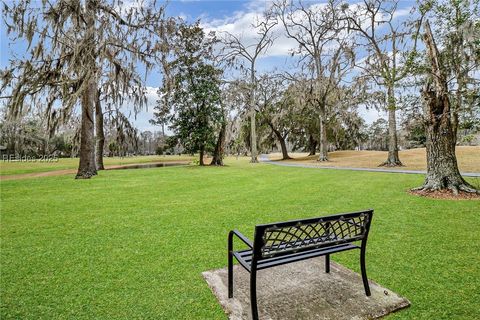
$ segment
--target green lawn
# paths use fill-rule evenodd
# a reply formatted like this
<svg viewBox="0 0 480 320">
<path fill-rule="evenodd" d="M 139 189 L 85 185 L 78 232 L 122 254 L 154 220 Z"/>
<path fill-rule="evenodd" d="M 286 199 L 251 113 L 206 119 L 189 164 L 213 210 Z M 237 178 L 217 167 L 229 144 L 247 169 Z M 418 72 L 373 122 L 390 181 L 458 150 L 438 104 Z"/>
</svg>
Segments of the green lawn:
<svg viewBox="0 0 480 320">
<path fill-rule="evenodd" d="M 1 182 L 1 319 L 226 319 L 201 275 L 202 271 L 226 266 L 226 242 L 228 229 L 236 228 L 251 237 L 255 224 L 370 208 L 375 209 L 367 252 L 367 269 L 371 279 L 407 297 L 412 303 L 412 307 L 393 315 L 388 319 L 479 319 L 480 283 L 480 201 L 459 201 L 433 200 L 409 195 L 404 190 L 422 183 L 422 175 L 411 175 L 294 168 L 262 164 L 252 165 L 243 160 L 228 160 L 229 167 L 175 167 L 101 172 L 95 179 L 75 181 L 71 175 Z M 335 260 L 359 272 L 358 252 L 346 252 L 332 256 Z"/>
<path fill-rule="evenodd" d="M 9 175 L 44 172 L 68 169 L 78 169 L 79 158 L 59 158 L 58 161 L 10 161 L 0 160 L 0 175 Z M 145 156 L 123 157 L 104 157 L 104 163 L 106 166 L 111 165 L 123 165 L 135 163 L 142 163 L 166 161 L 191 160 L 194 158 L 185 154 L 180 156 Z"/>
</svg>

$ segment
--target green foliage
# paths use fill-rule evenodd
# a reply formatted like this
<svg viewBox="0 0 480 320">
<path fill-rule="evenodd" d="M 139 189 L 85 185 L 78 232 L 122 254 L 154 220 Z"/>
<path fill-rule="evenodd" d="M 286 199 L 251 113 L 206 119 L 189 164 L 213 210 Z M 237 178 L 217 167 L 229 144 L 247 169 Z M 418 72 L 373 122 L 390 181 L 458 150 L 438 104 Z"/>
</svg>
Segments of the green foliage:
<svg viewBox="0 0 480 320">
<path fill-rule="evenodd" d="M 9 121 L 5 120 L 0 123 L 0 144 L 6 148 L 4 153 L 14 155 L 38 156 L 38 155 L 42 154 L 42 149 L 45 149 L 47 141 L 47 134 L 42 128 L 40 121 L 36 119 L 30 119 L 26 118 L 18 121 Z"/>
<path fill-rule="evenodd" d="M 164 147 L 160 146 L 158 146 L 155 151 L 156 155 L 163 155 L 165 151 Z"/>
<path fill-rule="evenodd" d="M 343 114 L 334 114 L 331 118 L 327 130 L 327 135 L 332 144 L 334 145 L 337 150 L 354 150 L 368 140 L 368 135 L 366 129 L 365 121 L 359 116 L 356 110 L 344 110 Z"/>
<path fill-rule="evenodd" d="M 205 37 L 203 30 L 197 25 L 190 26 L 182 25 L 178 32 L 178 41 L 175 53 L 175 59 L 170 63 L 171 73 L 173 77 L 173 87 L 170 91 L 164 86 L 161 91 L 166 97 L 167 105 L 171 107 L 170 126 L 187 153 L 203 152 L 213 149 L 215 142 L 215 132 L 222 118 L 220 103 L 220 77 L 221 71 L 212 65 L 211 56 L 212 39 Z"/>
<path fill-rule="evenodd" d="M 62 132 L 59 132 L 52 136 L 46 129 L 43 123 L 39 117 L 28 116 L 15 121 L 11 121 L 4 119 L 0 123 L 0 145 L 5 147 L 4 154 L 23 156 L 27 156 L 37 158 L 44 156 L 55 154 L 58 156 L 70 156 L 73 148 L 72 132 L 70 130 L 63 128 Z"/>
<path fill-rule="evenodd" d="M 405 132 L 406 148 L 414 148 L 425 147 L 426 143 L 426 139 L 425 126 L 424 120 L 415 113 L 408 113 L 404 113 L 405 118 L 402 122 L 402 128 Z"/>
<path fill-rule="evenodd" d="M 108 144 L 108 149 L 111 155 L 116 154 L 118 152 L 119 148 L 118 144 L 116 143 L 118 142 L 113 141 Z"/>
<path fill-rule="evenodd" d="M 175 152 L 175 148 L 177 147 L 178 143 L 178 138 L 175 136 L 171 136 L 167 137 L 165 142 L 166 144 L 167 153 L 174 154 Z"/>
<path fill-rule="evenodd" d="M 409 147 L 414 148 L 424 147 L 426 143 L 426 138 L 424 125 L 421 123 L 417 122 L 411 125 L 410 130 L 409 130 L 407 135 L 407 139 L 410 145 Z"/>
<path fill-rule="evenodd" d="M 245 160 L 226 159 L 227 167 L 174 167 L 134 170 L 102 171 L 96 179 L 73 184 L 70 176 L 0 182 L 2 193 L 2 222 L 0 260 L 2 268 L 0 319 L 227 319 L 201 275 L 203 271 L 225 267 L 227 232 L 235 228 L 252 238 L 255 224 L 342 212 L 373 207 L 375 211 L 367 251 L 367 271 L 370 279 L 408 298 L 412 303 L 411 307 L 391 315 L 388 319 L 479 319 L 478 288 L 480 257 L 478 201 L 454 201 L 427 199 L 410 195 L 405 190 L 422 182 L 424 175 L 413 175 L 291 168 L 261 164 L 251 165 Z M 333 254 L 332 259 L 359 273 L 358 251 Z"/>
<path fill-rule="evenodd" d="M 462 138 L 460 142 L 462 143 L 460 144 L 467 145 L 471 145 L 475 138 L 475 136 L 471 134 L 467 135 L 466 135 L 463 137 Z"/>
<path fill-rule="evenodd" d="M 384 119 L 380 118 L 374 122 L 369 126 L 368 134 L 367 149 L 374 150 L 388 150 L 388 122 Z"/>
</svg>

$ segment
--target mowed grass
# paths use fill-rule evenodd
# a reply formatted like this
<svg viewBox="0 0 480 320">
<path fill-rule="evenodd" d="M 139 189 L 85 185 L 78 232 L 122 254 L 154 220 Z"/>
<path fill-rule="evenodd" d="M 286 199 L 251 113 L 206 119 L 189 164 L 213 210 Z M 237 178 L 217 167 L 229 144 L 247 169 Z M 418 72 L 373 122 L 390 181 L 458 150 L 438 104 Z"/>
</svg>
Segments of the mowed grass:
<svg viewBox="0 0 480 320">
<path fill-rule="evenodd" d="M 407 297 L 413 306 L 392 315 L 388 319 L 479 319 L 480 283 L 480 201 L 460 201 L 436 200 L 409 195 L 405 190 L 421 184 L 424 176 L 389 173 L 377 173 L 296 168 L 260 164 L 252 165 L 243 159 L 238 161 L 230 159 L 227 167 L 173 167 L 101 172 L 95 179 L 75 181 L 71 175 L 1 182 L 1 319 L 227 319 L 201 275 L 202 271 L 226 266 L 226 243 L 228 230 L 237 228 L 248 236 L 252 237 L 255 224 L 371 208 L 376 209 L 367 250 L 367 267 L 369 278 Z M 358 272 L 358 251 L 335 254 L 333 259 Z"/>
<path fill-rule="evenodd" d="M 329 152 L 329 162 L 317 162 L 318 156 L 310 156 L 306 153 L 291 153 L 290 155 L 293 159 L 285 161 L 289 162 L 323 166 L 349 167 L 362 168 L 376 168 L 387 159 L 388 152 L 384 151 L 370 151 L 364 150 L 360 151 L 348 150 Z M 480 172 L 480 146 L 456 146 L 456 153 L 459 169 L 463 172 Z M 402 167 L 388 168 L 395 170 L 426 170 L 426 153 L 425 148 L 418 148 L 399 151 L 399 156 L 404 166 Z M 281 159 L 281 153 L 270 154 L 271 159 L 276 160 Z"/>
</svg>

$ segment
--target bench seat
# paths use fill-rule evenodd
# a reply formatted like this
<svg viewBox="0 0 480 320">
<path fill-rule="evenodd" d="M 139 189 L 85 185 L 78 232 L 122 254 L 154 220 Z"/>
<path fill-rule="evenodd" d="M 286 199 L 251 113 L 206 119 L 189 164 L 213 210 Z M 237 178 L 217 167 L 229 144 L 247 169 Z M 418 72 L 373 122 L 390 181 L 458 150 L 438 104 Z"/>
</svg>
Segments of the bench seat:
<svg viewBox="0 0 480 320">
<path fill-rule="evenodd" d="M 360 246 L 350 243 L 345 243 L 347 244 L 342 244 L 331 247 L 319 248 L 312 250 L 289 254 L 290 255 L 279 256 L 268 258 L 258 261 L 256 270 L 260 270 L 272 267 L 289 263 L 303 260 L 316 257 L 338 252 L 354 249 L 360 249 Z M 251 272 L 251 264 L 253 252 L 252 250 L 233 251 L 233 254 L 237 260 L 247 271 Z"/>
</svg>

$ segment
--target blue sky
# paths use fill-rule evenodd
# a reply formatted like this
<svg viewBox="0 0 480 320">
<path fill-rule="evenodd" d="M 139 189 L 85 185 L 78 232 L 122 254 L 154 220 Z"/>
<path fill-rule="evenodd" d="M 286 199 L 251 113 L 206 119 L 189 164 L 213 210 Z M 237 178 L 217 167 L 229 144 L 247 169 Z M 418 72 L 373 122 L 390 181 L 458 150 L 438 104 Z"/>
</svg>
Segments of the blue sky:
<svg viewBox="0 0 480 320">
<path fill-rule="evenodd" d="M 255 35 L 254 31 L 250 29 L 249 25 L 255 16 L 261 13 L 272 2 L 264 0 L 251 0 L 247 1 L 233 0 L 212 1 L 204 0 L 174 0 L 169 2 L 167 9 L 168 14 L 172 16 L 180 16 L 190 22 L 200 20 L 202 25 L 209 30 L 227 30 L 231 32 L 240 34 L 247 43 L 252 40 Z M 268 70 L 288 68 L 291 61 L 288 54 L 288 49 L 297 44 L 283 36 L 279 37 L 264 57 L 258 61 L 258 72 L 268 72 Z M 135 118 L 131 117 L 137 127 L 141 130 L 160 130 L 150 125 L 148 121 L 152 118 L 153 108 L 156 98 L 156 89 L 161 83 L 161 74 L 154 69 L 147 79 L 148 93 L 148 110 L 142 112 Z M 3 20 L 0 29 L 1 42 L 0 47 L 0 65 L 2 69 L 6 67 L 12 51 L 20 55 L 26 46 L 19 44 L 11 44 L 7 39 Z M 415 1 L 400 0 L 398 10 L 401 17 L 407 17 L 410 7 L 414 5 Z M 380 116 L 385 116 L 383 112 L 361 110 L 363 116 L 369 124 Z M 325 2 L 310 0 L 303 3 L 313 4 Z M 133 0 L 123 0 L 127 3 Z M 358 1 L 349 1 L 353 4 Z"/>
</svg>

